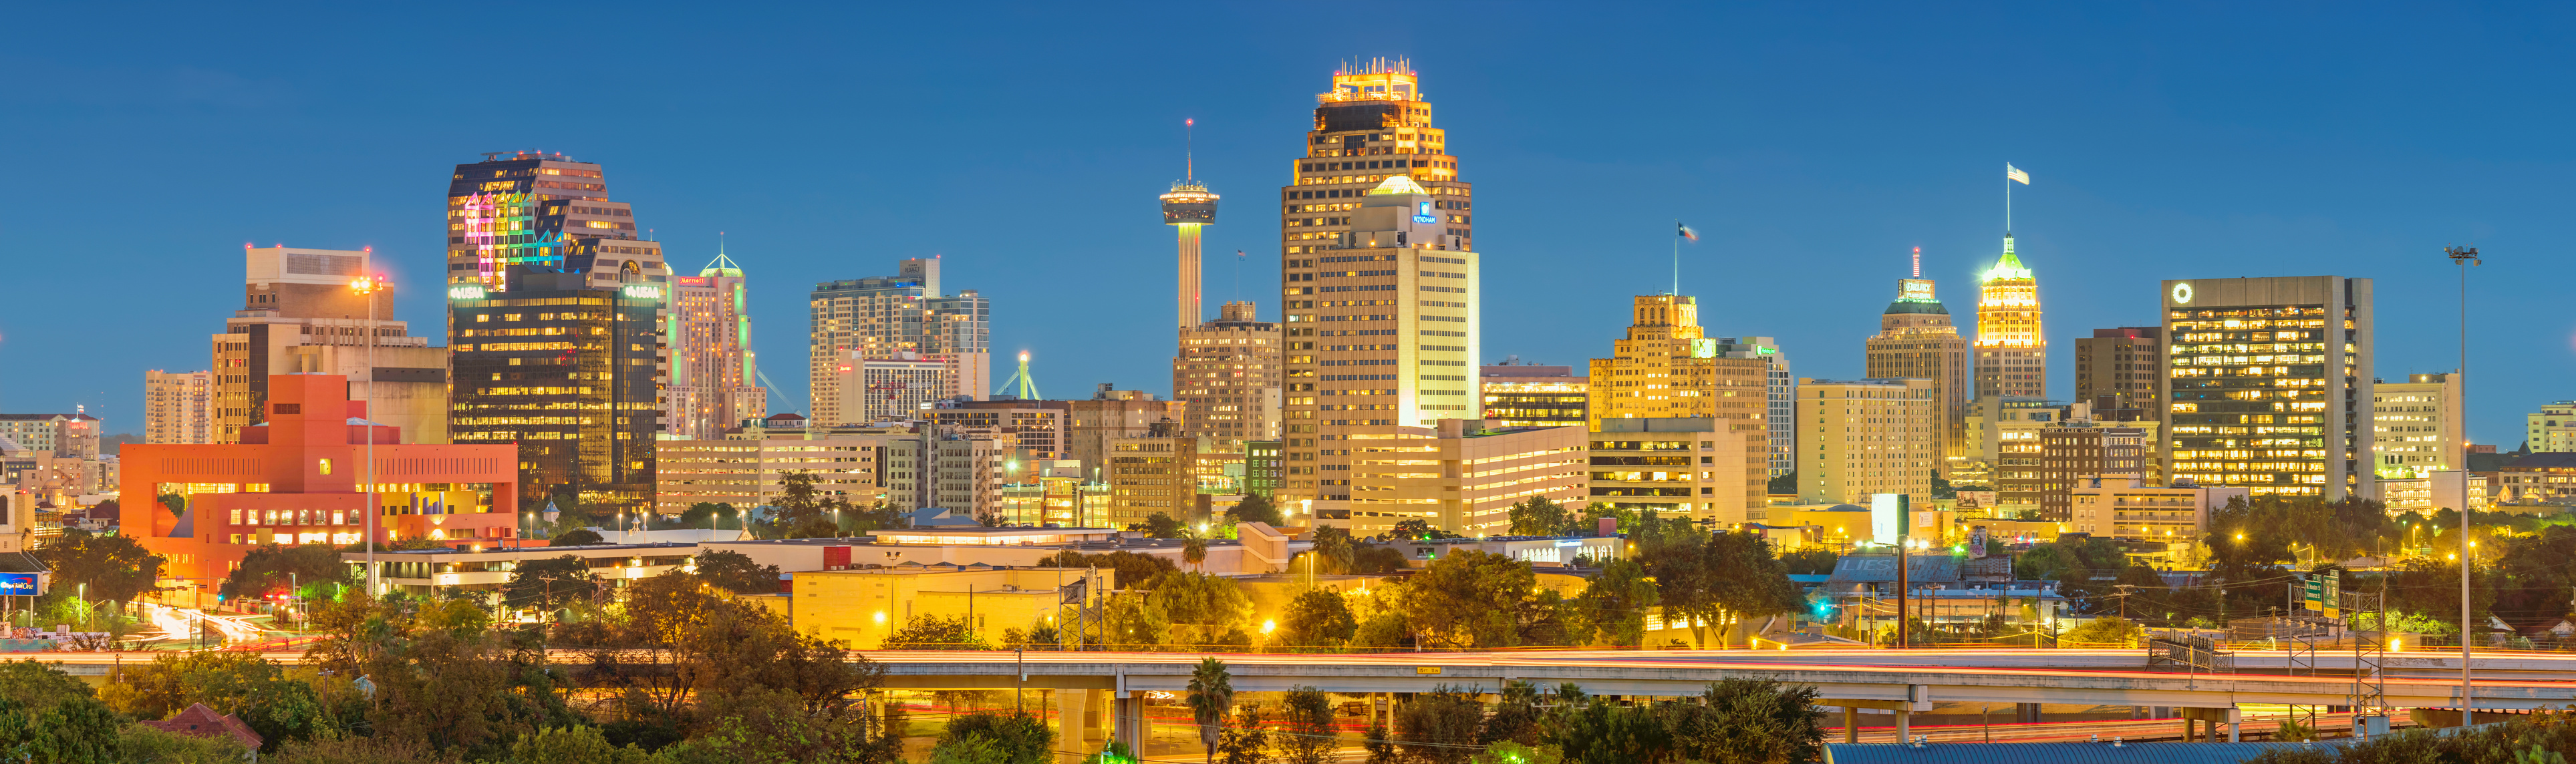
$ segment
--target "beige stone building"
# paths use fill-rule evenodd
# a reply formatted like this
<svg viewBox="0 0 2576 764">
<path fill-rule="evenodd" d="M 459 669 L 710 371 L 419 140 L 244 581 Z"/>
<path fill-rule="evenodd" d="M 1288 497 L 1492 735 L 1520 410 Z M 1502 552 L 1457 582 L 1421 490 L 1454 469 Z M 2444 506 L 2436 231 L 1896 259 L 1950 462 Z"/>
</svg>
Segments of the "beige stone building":
<svg viewBox="0 0 2576 764">
<path fill-rule="evenodd" d="M 1284 355 L 1283 476 L 1274 496 L 1287 500 L 1347 501 L 1355 498 L 1351 469 L 1356 440 L 1388 437 L 1444 419 L 1476 419 L 1482 411 L 1472 370 L 1479 355 L 1479 255 L 1473 251 L 1471 186 L 1459 180 L 1458 160 L 1445 152 L 1445 131 L 1432 127 L 1431 108 L 1407 62 L 1377 60 L 1335 73 L 1331 91 L 1321 94 L 1289 185 L 1281 188 Z"/>
<path fill-rule="evenodd" d="M 209 444 L 214 442 L 213 397 L 213 375 L 211 371 L 185 372 L 164 372 L 156 369 L 147 371 L 145 391 L 145 442 L 152 444 Z"/>
<path fill-rule="evenodd" d="M 698 503 L 724 503 L 742 509 L 772 503 L 781 494 L 783 477 L 792 472 L 816 473 L 818 492 L 865 507 L 885 498 L 884 468 L 888 442 L 904 436 L 898 433 L 870 435 L 824 434 L 811 437 L 757 437 L 716 440 L 655 440 L 658 461 L 656 511 L 675 515 Z"/>
<path fill-rule="evenodd" d="M 1707 337 L 1698 320 L 1696 299 L 1690 296 L 1648 295 L 1634 297 L 1631 324 L 1623 339 L 1615 341 L 1613 357 L 1591 359 L 1587 412 L 1593 432 L 1611 431 L 1610 419 L 1713 419 L 1763 441 L 1766 450 L 1773 435 L 1770 397 L 1779 394 L 1770 380 L 1771 364 L 1757 354 L 1725 352 L 1721 341 Z M 1766 486 L 1771 473 L 1766 455 L 1747 466 L 1746 484 Z"/>
<path fill-rule="evenodd" d="M 1968 339 L 1960 334 L 1945 306 L 1937 298 L 1935 280 L 1920 278 L 1919 247 L 1916 253 L 1915 278 L 1900 279 L 1898 296 L 1882 314 L 1881 332 L 1865 341 L 1866 377 L 1874 379 L 1915 378 L 1931 380 L 1936 419 L 1941 425 L 1940 454 L 1942 458 L 1963 457 L 1972 449 L 1965 424 L 1973 395 Z"/>
<path fill-rule="evenodd" d="M 1586 500 L 1585 430 L 1578 427 L 1489 427 L 1481 420 L 1441 420 L 1427 428 L 1404 428 L 1401 432 L 1355 439 L 1349 473 L 1353 498 L 1318 502 L 1313 509 L 1316 523 L 1346 527 L 1356 536 L 1383 534 L 1405 520 L 1418 519 L 1439 530 L 1471 536 L 1504 534 L 1509 532 L 1508 507 L 1535 495 L 1580 508 Z"/>
<path fill-rule="evenodd" d="M 1199 466 L 1203 457 L 1217 454 L 1213 440 L 1209 437 L 1176 435 L 1167 428 L 1144 436 L 1111 438 L 1106 441 L 1107 461 L 1104 480 L 1109 486 L 1109 503 L 1106 520 L 1112 528 L 1141 523 L 1157 512 L 1179 520 L 1187 520 L 1196 503 L 1201 481 Z"/>
<path fill-rule="evenodd" d="M 2461 376 L 2456 373 L 2411 374 L 2406 382 L 2373 381 L 2375 468 L 2383 478 L 2409 477 L 2464 468 L 2466 445 L 2461 414 Z"/>
<path fill-rule="evenodd" d="M 1797 422 L 1800 429 L 1798 478 L 1800 501 L 1807 503 L 1844 503 L 1867 505 L 1872 494 L 1907 494 L 1916 506 L 1931 506 L 1930 474 L 1935 467 L 1941 426 L 1936 420 L 1930 379 L 1874 379 L 1839 381 L 1802 378 L 1799 385 Z"/>
<path fill-rule="evenodd" d="M 1179 424 L 1186 416 L 1186 402 L 1163 400 L 1143 391 L 1114 389 L 1112 383 L 1100 383 L 1091 399 L 1067 401 L 1069 416 L 1063 457 L 1081 461 L 1092 479 L 1105 481 L 1110 442 L 1117 439 L 1150 436 L 1157 425 L 1167 426 L 1166 435 L 1177 433 Z"/>
<path fill-rule="evenodd" d="M 1221 448 L 1239 453 L 1245 441 L 1272 440 L 1279 438 L 1282 398 L 1281 383 L 1282 337 L 1280 324 L 1256 321 L 1255 303 L 1239 300 L 1223 304 L 1219 319 L 1180 329 L 1178 354 L 1173 361 L 1173 399 L 1186 404 L 1181 432 L 1191 435 L 1207 435 Z"/>
<path fill-rule="evenodd" d="M 1767 481 L 1750 479 L 1762 473 L 1746 467 L 1766 462 L 1767 434 L 1734 426 L 1731 421 L 1708 418 L 1619 418 L 1603 420 L 1603 431 L 1588 433 L 1587 502 L 1732 525 L 1767 518 Z"/>
</svg>

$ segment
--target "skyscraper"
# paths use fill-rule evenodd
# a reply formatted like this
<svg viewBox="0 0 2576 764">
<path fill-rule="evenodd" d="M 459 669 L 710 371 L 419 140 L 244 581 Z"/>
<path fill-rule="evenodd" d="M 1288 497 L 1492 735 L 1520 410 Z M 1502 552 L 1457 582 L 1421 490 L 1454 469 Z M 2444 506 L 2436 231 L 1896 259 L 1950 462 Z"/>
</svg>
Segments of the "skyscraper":
<svg viewBox="0 0 2576 764">
<path fill-rule="evenodd" d="M 1769 477 L 1778 478 L 1795 470 L 1795 395 L 1797 378 L 1793 375 L 1789 358 L 1774 337 L 1714 337 L 1718 356 L 1730 358 L 1758 358 L 1765 363 L 1767 411 L 1768 416 L 1767 459 Z"/>
<path fill-rule="evenodd" d="M 526 265 L 589 276 L 594 284 L 609 285 L 636 281 L 665 282 L 671 271 L 664 263 L 659 242 L 640 239 L 631 203 L 610 201 L 600 165 L 537 152 L 487 152 L 485 161 L 456 165 L 448 197 L 447 228 L 448 284 L 479 284 L 487 293 L 506 290 L 508 265 Z"/>
<path fill-rule="evenodd" d="M 666 434 L 679 439 L 720 439 L 725 428 L 739 426 L 742 420 L 767 416 L 766 390 L 759 385 L 746 302 L 746 279 L 740 267 L 722 252 L 695 276 L 674 277 L 670 316 L 671 382 L 667 390 Z"/>
<path fill-rule="evenodd" d="M 245 246 L 244 304 L 225 321 L 224 331 L 211 336 L 213 443 L 238 444 L 241 428 L 265 422 L 271 375 L 294 373 L 320 373 L 347 376 L 353 397 L 369 402 L 373 420 L 396 427 L 414 443 L 447 443 L 447 359 L 445 349 L 429 346 L 429 338 L 408 335 L 406 322 L 391 320 L 391 285 L 363 294 L 351 287 L 352 280 L 378 274 L 372 251 Z"/>
<path fill-rule="evenodd" d="M 1431 109 L 1407 63 L 1378 60 L 1335 73 L 1331 92 L 1321 94 L 1291 185 L 1283 187 L 1283 277 L 1286 480 L 1277 495 L 1282 499 L 1353 500 L 1355 489 L 1385 482 L 1369 470 L 1354 470 L 1356 442 L 1422 437 L 1442 419 L 1478 419 L 1482 408 L 1470 370 L 1479 354 L 1479 267 L 1469 227 L 1470 185 L 1457 180 L 1457 161 L 1444 152 L 1444 132 L 1431 126 Z M 1440 508 L 1353 503 L 1351 511 L 1437 521 Z"/>
<path fill-rule="evenodd" d="M 1932 381 L 1934 416 L 1940 428 L 1936 458 L 1959 457 L 1971 450 L 1965 422 L 1971 406 L 1967 339 L 1959 334 L 1946 307 L 1938 300 L 1935 280 L 1921 278 L 1920 248 L 1914 249 L 1912 277 L 1899 280 L 1899 293 L 1882 314 L 1882 331 L 1865 342 L 1865 362 L 1868 378 L 1917 378 Z"/>
<path fill-rule="evenodd" d="M 2156 378 L 2163 347 L 2161 327 L 2122 327 L 2093 330 L 2092 337 L 2080 337 L 2075 340 L 2076 401 L 2095 404 L 2097 417 L 2111 419 L 2110 411 L 2134 412 L 2140 418 L 2163 421 L 2166 407 L 2158 396 L 2163 385 Z"/>
<path fill-rule="evenodd" d="M 810 295 L 809 376 L 814 422 L 821 425 L 864 424 L 854 402 L 842 400 L 838 380 L 846 365 L 856 370 L 861 360 L 938 361 L 954 367 L 937 397 L 967 396 L 980 400 L 989 396 L 989 301 L 973 289 L 951 295 L 942 291 L 940 258 L 901 260 L 898 275 L 819 283 Z"/>
<path fill-rule="evenodd" d="M 1938 453 L 1939 436 L 1930 379 L 1799 380 L 1797 425 L 1814 436 L 1801 438 L 1797 467 L 1800 501 L 1815 503 L 1833 502 L 1867 505 L 1871 494 L 1908 494 L 1915 503 L 1929 506 L 1930 478 Z"/>
<path fill-rule="evenodd" d="M 2174 479 L 2250 488 L 2253 496 L 2314 496 L 2333 502 L 2347 495 L 2374 496 L 2372 410 L 2372 280 L 2330 276 L 2162 281 L 2163 333 L 2169 344 L 2158 374 L 2169 409 L 2164 447 Z"/>
<path fill-rule="evenodd" d="M 645 282 L 599 286 L 585 273 L 560 273 L 547 266 L 513 264 L 504 272 L 503 289 L 487 292 L 479 283 L 450 286 L 451 356 L 454 371 L 452 437 L 456 444 L 515 445 L 525 510 L 541 506 L 550 498 L 633 508 L 650 508 L 656 489 L 656 436 L 662 429 L 660 317 L 664 306 L 663 284 Z"/>
<path fill-rule="evenodd" d="M 2008 232 L 2004 238 L 2003 252 L 1995 266 L 1980 275 L 1981 288 L 1974 348 L 1976 396 L 1997 395 L 2046 397 L 2047 342 L 2043 330 L 2035 276 L 2015 255 L 2013 238 Z"/>
<path fill-rule="evenodd" d="M 213 374 L 208 371 L 173 373 L 150 369 L 147 373 L 145 393 L 145 444 L 214 444 L 213 395 Z"/>
<path fill-rule="evenodd" d="M 673 284 L 659 243 L 640 237 L 631 203 L 610 201 L 601 167 L 552 153 L 490 152 L 482 162 L 458 164 L 452 173 L 447 210 L 449 327 L 453 442 L 517 445 L 522 499 L 534 509 L 553 496 L 648 509 L 655 493 L 655 438 L 665 430 L 670 363 L 664 331 Z"/>
<path fill-rule="evenodd" d="M 1242 301 L 1223 304 L 1220 318 L 1182 329 L 1178 355 L 1173 362 L 1173 398 L 1188 404 L 1181 434 L 1211 438 L 1219 451 L 1237 454 L 1246 440 L 1277 440 L 1281 421 L 1281 325 L 1256 320 L 1254 302 Z"/>
<path fill-rule="evenodd" d="M 1742 517 L 1735 513 L 1761 508 L 1767 501 L 1771 423 L 1771 366 L 1758 351 L 1721 352 L 1719 342 L 1704 335 L 1693 296 L 1663 295 L 1635 296 L 1632 306 L 1633 324 L 1615 344 L 1613 357 L 1590 359 L 1587 410 L 1592 432 L 1613 432 L 1612 420 L 1704 418 L 1741 437 L 1711 439 L 1712 448 L 1723 443 L 1740 449 L 1701 455 L 1706 471 L 1741 470 L 1742 480 L 1727 482 L 1749 492 L 1741 497 L 1711 497 L 1700 502 L 1702 517 Z"/>
</svg>

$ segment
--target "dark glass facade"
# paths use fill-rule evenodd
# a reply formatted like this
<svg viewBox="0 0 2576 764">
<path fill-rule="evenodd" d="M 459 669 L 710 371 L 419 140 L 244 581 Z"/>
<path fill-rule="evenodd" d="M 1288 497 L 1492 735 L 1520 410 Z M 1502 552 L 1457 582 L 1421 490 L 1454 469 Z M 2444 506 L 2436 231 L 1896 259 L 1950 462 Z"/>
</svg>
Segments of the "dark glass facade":
<svg viewBox="0 0 2576 764">
<path fill-rule="evenodd" d="M 660 428 L 658 313 L 665 299 L 662 284 L 639 282 L 613 286 L 587 286 L 581 274 L 510 272 L 510 291 L 485 293 L 469 288 L 451 288 L 452 442 L 460 444 L 512 444 L 518 446 L 522 509 L 540 509 L 548 498 L 574 494 L 584 501 L 623 506 L 649 506 L 655 491 L 655 436 Z"/>
</svg>

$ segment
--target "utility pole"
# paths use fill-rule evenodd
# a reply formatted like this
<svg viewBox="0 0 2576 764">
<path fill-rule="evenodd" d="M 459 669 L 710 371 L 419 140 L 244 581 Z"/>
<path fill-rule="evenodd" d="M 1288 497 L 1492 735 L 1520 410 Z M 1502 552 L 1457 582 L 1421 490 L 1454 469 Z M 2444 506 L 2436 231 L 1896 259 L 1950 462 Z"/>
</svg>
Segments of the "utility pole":
<svg viewBox="0 0 2576 764">
<path fill-rule="evenodd" d="M 2137 585 L 2123 584 L 2114 584 L 2118 591 L 2117 596 L 2120 603 L 2120 618 L 2126 622 L 2126 601 Z"/>
<path fill-rule="evenodd" d="M 2472 701 L 2472 604 L 2470 571 L 2472 566 L 2470 531 L 2472 525 L 2468 475 L 2465 463 L 2454 467 L 2460 471 L 2459 532 L 2459 559 L 2461 604 L 2461 727 L 2471 725 Z M 2467 332 L 2465 279 L 2467 266 L 2482 265 L 2476 247 L 2445 247 L 2445 254 L 2459 269 L 2459 372 L 2462 377 L 2458 404 L 2462 419 L 2466 419 L 2465 401 Z"/>
</svg>

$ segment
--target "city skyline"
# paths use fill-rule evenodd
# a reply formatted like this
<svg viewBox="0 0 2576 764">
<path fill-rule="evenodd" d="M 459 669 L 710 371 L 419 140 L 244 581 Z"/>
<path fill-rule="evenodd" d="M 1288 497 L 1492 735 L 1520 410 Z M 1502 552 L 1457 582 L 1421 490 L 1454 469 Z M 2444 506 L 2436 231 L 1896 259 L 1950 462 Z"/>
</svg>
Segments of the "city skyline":
<svg viewBox="0 0 2576 764">
<path fill-rule="evenodd" d="M 1907 43 L 1934 66 L 1979 83 L 1890 102 L 1916 108 L 1904 138 L 1840 127 L 1812 137 L 1738 121 L 1739 112 L 1777 113 L 1815 98 L 1790 86 L 1880 94 L 1915 78 L 1870 55 L 1766 84 L 1747 60 L 1692 65 L 1688 72 L 1740 71 L 1748 84 L 1713 86 L 1713 106 L 1616 107 L 1639 135 L 1568 141 L 1576 124 L 1538 111 L 1588 78 L 1509 61 L 1451 42 L 1393 35 L 1342 40 L 1336 49 L 1415 60 L 1498 216 L 1484 243 L 1492 304 L 1543 303 L 1545 310 L 1501 311 L 1488 318 L 1480 363 L 1510 355 L 1559 365 L 1590 357 L 1627 298 L 1667 284 L 1669 221 L 1686 219 L 1707 239 L 1684 252 L 1681 292 L 1701 297 L 1711 334 L 1776 336 L 1808 376 L 1860 377 L 1859 341 L 1884 303 L 1884 272 L 1909 246 L 1925 247 L 1926 276 L 1961 285 L 1993 259 L 1992 165 L 2011 160 L 2037 179 L 2015 199 L 2021 258 L 2043 277 L 2053 344 L 2109 327 L 2154 325 L 2158 280 L 2330 272 L 2379 280 L 2379 378 L 2449 370 L 2456 288 L 2438 246 L 2477 243 L 2490 257 L 2471 285 L 2482 315 L 2473 329 L 2469 438 L 2509 449 L 2520 444 L 2520 416 L 2569 394 L 2548 384 L 2569 371 L 2565 322 L 2531 321 L 2546 287 L 2545 225 L 2557 194 L 2532 191 L 2565 154 L 2529 134 L 2553 107 L 2507 103 L 2472 135 L 2373 111 L 2341 125 L 2266 109 L 2236 120 L 2213 115 L 2256 98 L 2259 88 L 2209 80 L 2224 62 L 2110 64 L 2065 41 L 2031 42 L 2030 59 L 2073 65 L 2061 74 L 2029 76 L 1954 41 Z M 993 351 L 1030 351 L 1048 388 L 1078 390 L 1102 381 L 1161 393 L 1169 330 L 1149 332 L 1158 310 L 1102 310 L 1069 299 L 1058 284 L 1108 285 L 1091 267 L 1143 268 L 1169 259 L 1169 231 L 1143 224 L 1143 196 L 1167 185 L 1184 118 L 1199 119 L 1197 175 L 1216 188 L 1275 187 L 1284 177 L 1275 147 L 1306 120 L 1290 110 L 1343 56 L 1260 36 L 1261 44 L 1216 62 L 1236 96 L 1179 96 L 1110 118 L 1031 117 L 1055 102 L 1014 84 L 992 86 L 1029 99 L 1006 133 L 974 132 L 968 168 L 926 174 L 901 197 L 866 188 L 835 194 L 758 175 L 734 182 L 633 127 L 567 130 L 504 125 L 394 130 L 320 146 L 320 160 L 271 164 L 271 139 L 220 132 L 197 141 L 167 142 L 133 120 L 178 109 L 184 125 L 271 108 L 299 118 L 353 104 L 315 77 L 258 57 L 183 45 L 144 55 L 132 69 L 82 68 L 52 45 L 18 54 L 111 83 L 194 82 L 105 105 L 40 90 L 21 94 L 87 121 L 123 126 L 131 155 L 83 161 L 166 163 L 182 144 L 205 153 L 166 169 L 159 213 L 103 243 L 62 233 L 106 228 L 68 203 L 92 182 L 43 157 L 26 169 L 48 193 L 13 192 L 18 217 L 0 217 L 26 252 L 96 252 L 96 257 L 27 257 L 33 279 L 76 280 L 80 264 L 124 259 L 166 276 L 125 290 L 147 298 L 130 314 L 98 318 L 133 343 L 102 343 L 58 323 L 80 309 L 39 294 L 28 317 L 0 323 L 0 395 L 0 410 L 53 412 L 84 403 L 116 433 L 141 433 L 141 370 L 203 368 L 202 335 L 138 331 L 152 325 L 200 325 L 234 306 L 175 286 L 228 275 L 232 244 L 372 251 L 393 266 L 396 321 L 437 321 L 440 248 L 423 235 L 434 199 L 419 192 L 432 174 L 491 149 L 530 145 L 618 168 L 621 200 L 652 208 L 659 239 L 686 265 L 713 257 L 715 230 L 732 231 L 734 258 L 761 274 L 751 312 L 771 317 L 753 344 L 782 353 L 805 283 L 870 276 L 887 260 L 946 255 L 955 281 L 980 285 L 995 302 Z M 1276 277 L 1276 261 L 1230 264 L 1217 257 L 1206 267 L 1205 301 L 1255 300 Z M 2017 88 L 2032 92 L 2016 124 L 1974 139 L 1964 128 L 1976 98 Z M 1267 225 L 1243 217 L 1208 231 L 1207 250 L 1262 251 Z M 2108 38 L 2217 46 L 2222 39 L 2145 18 L 2142 30 Z M 1028 213 L 975 224 L 937 207 L 971 208 L 997 192 Z M 2171 78 L 2118 98 L 2063 95 L 2122 75 Z M 796 191 L 776 222 L 758 223 L 764 203 L 728 189 L 764 185 Z M 2357 65 L 2352 73 L 2306 75 L 2329 90 L 2397 76 L 2389 67 Z M 2494 87 L 2464 64 L 2430 62 L 2447 89 Z M 311 187 L 329 176 L 338 196 L 279 205 L 271 187 Z M 2439 105 L 2454 97 L 2402 78 L 2393 100 Z M 2486 54 L 2542 68 L 2562 55 L 2507 45 Z M 8 128 L 25 143 L 81 147 L 33 124 Z M 1819 20 L 1807 19 L 1783 46 L 1825 46 Z M 1853 41 L 1893 40 L 1891 20 L 1850 26 Z M 2070 397 L 2071 358 L 2050 358 L 2056 397 Z M 1848 112 L 1835 107 L 1785 121 L 1813 131 Z M 1674 61 L 1668 55 L 1621 45 L 1625 66 Z M 887 156 L 884 182 L 933 166 Z M 2293 25 L 2307 17 L 2258 17 L 2240 34 Z M 1123 65 L 1093 57 L 1040 80 Z M 2360 61 L 2295 42 L 2278 54 Z M 1624 188 L 1603 198 L 1567 198 L 1551 188 Z M 1215 20 L 1247 31 L 1271 16 L 1242 12 Z M 1043 168 L 969 180 L 1039 154 Z M 2357 180 L 2340 162 L 2376 167 L 2362 189 L 2334 189 Z M 1718 118 L 1714 133 L 1676 132 L 1693 115 Z M 1580 25 L 1563 31 L 1584 50 L 1608 51 Z M 1106 130 L 1118 138 L 1089 154 L 1065 153 Z M 1070 258 L 1027 255 L 1060 240 L 1073 240 Z M 2028 23 L 2067 29 L 2100 17 L 2049 17 Z M 822 139 L 791 134 L 782 149 L 817 151 Z M 863 166 L 855 156 L 827 154 L 832 174 Z M 1487 31 L 1526 37 L 1537 29 L 1495 20 Z M 97 382 L 38 369 L 97 367 Z M 1977 26 L 1971 16 L 1938 21 L 1927 33 Z M 804 391 L 780 389 L 772 410 L 790 410 Z M 1026 22 L 1004 24 L 1004 37 L 1036 35 Z M 2085 131 L 2133 116 L 2109 137 Z M 1567 271 L 1570 257 L 1614 266 Z M 215 177 L 243 187 L 211 194 Z M 238 177 L 255 160 L 266 178 Z M 167 71 L 214 72 L 194 81 Z"/>
</svg>

